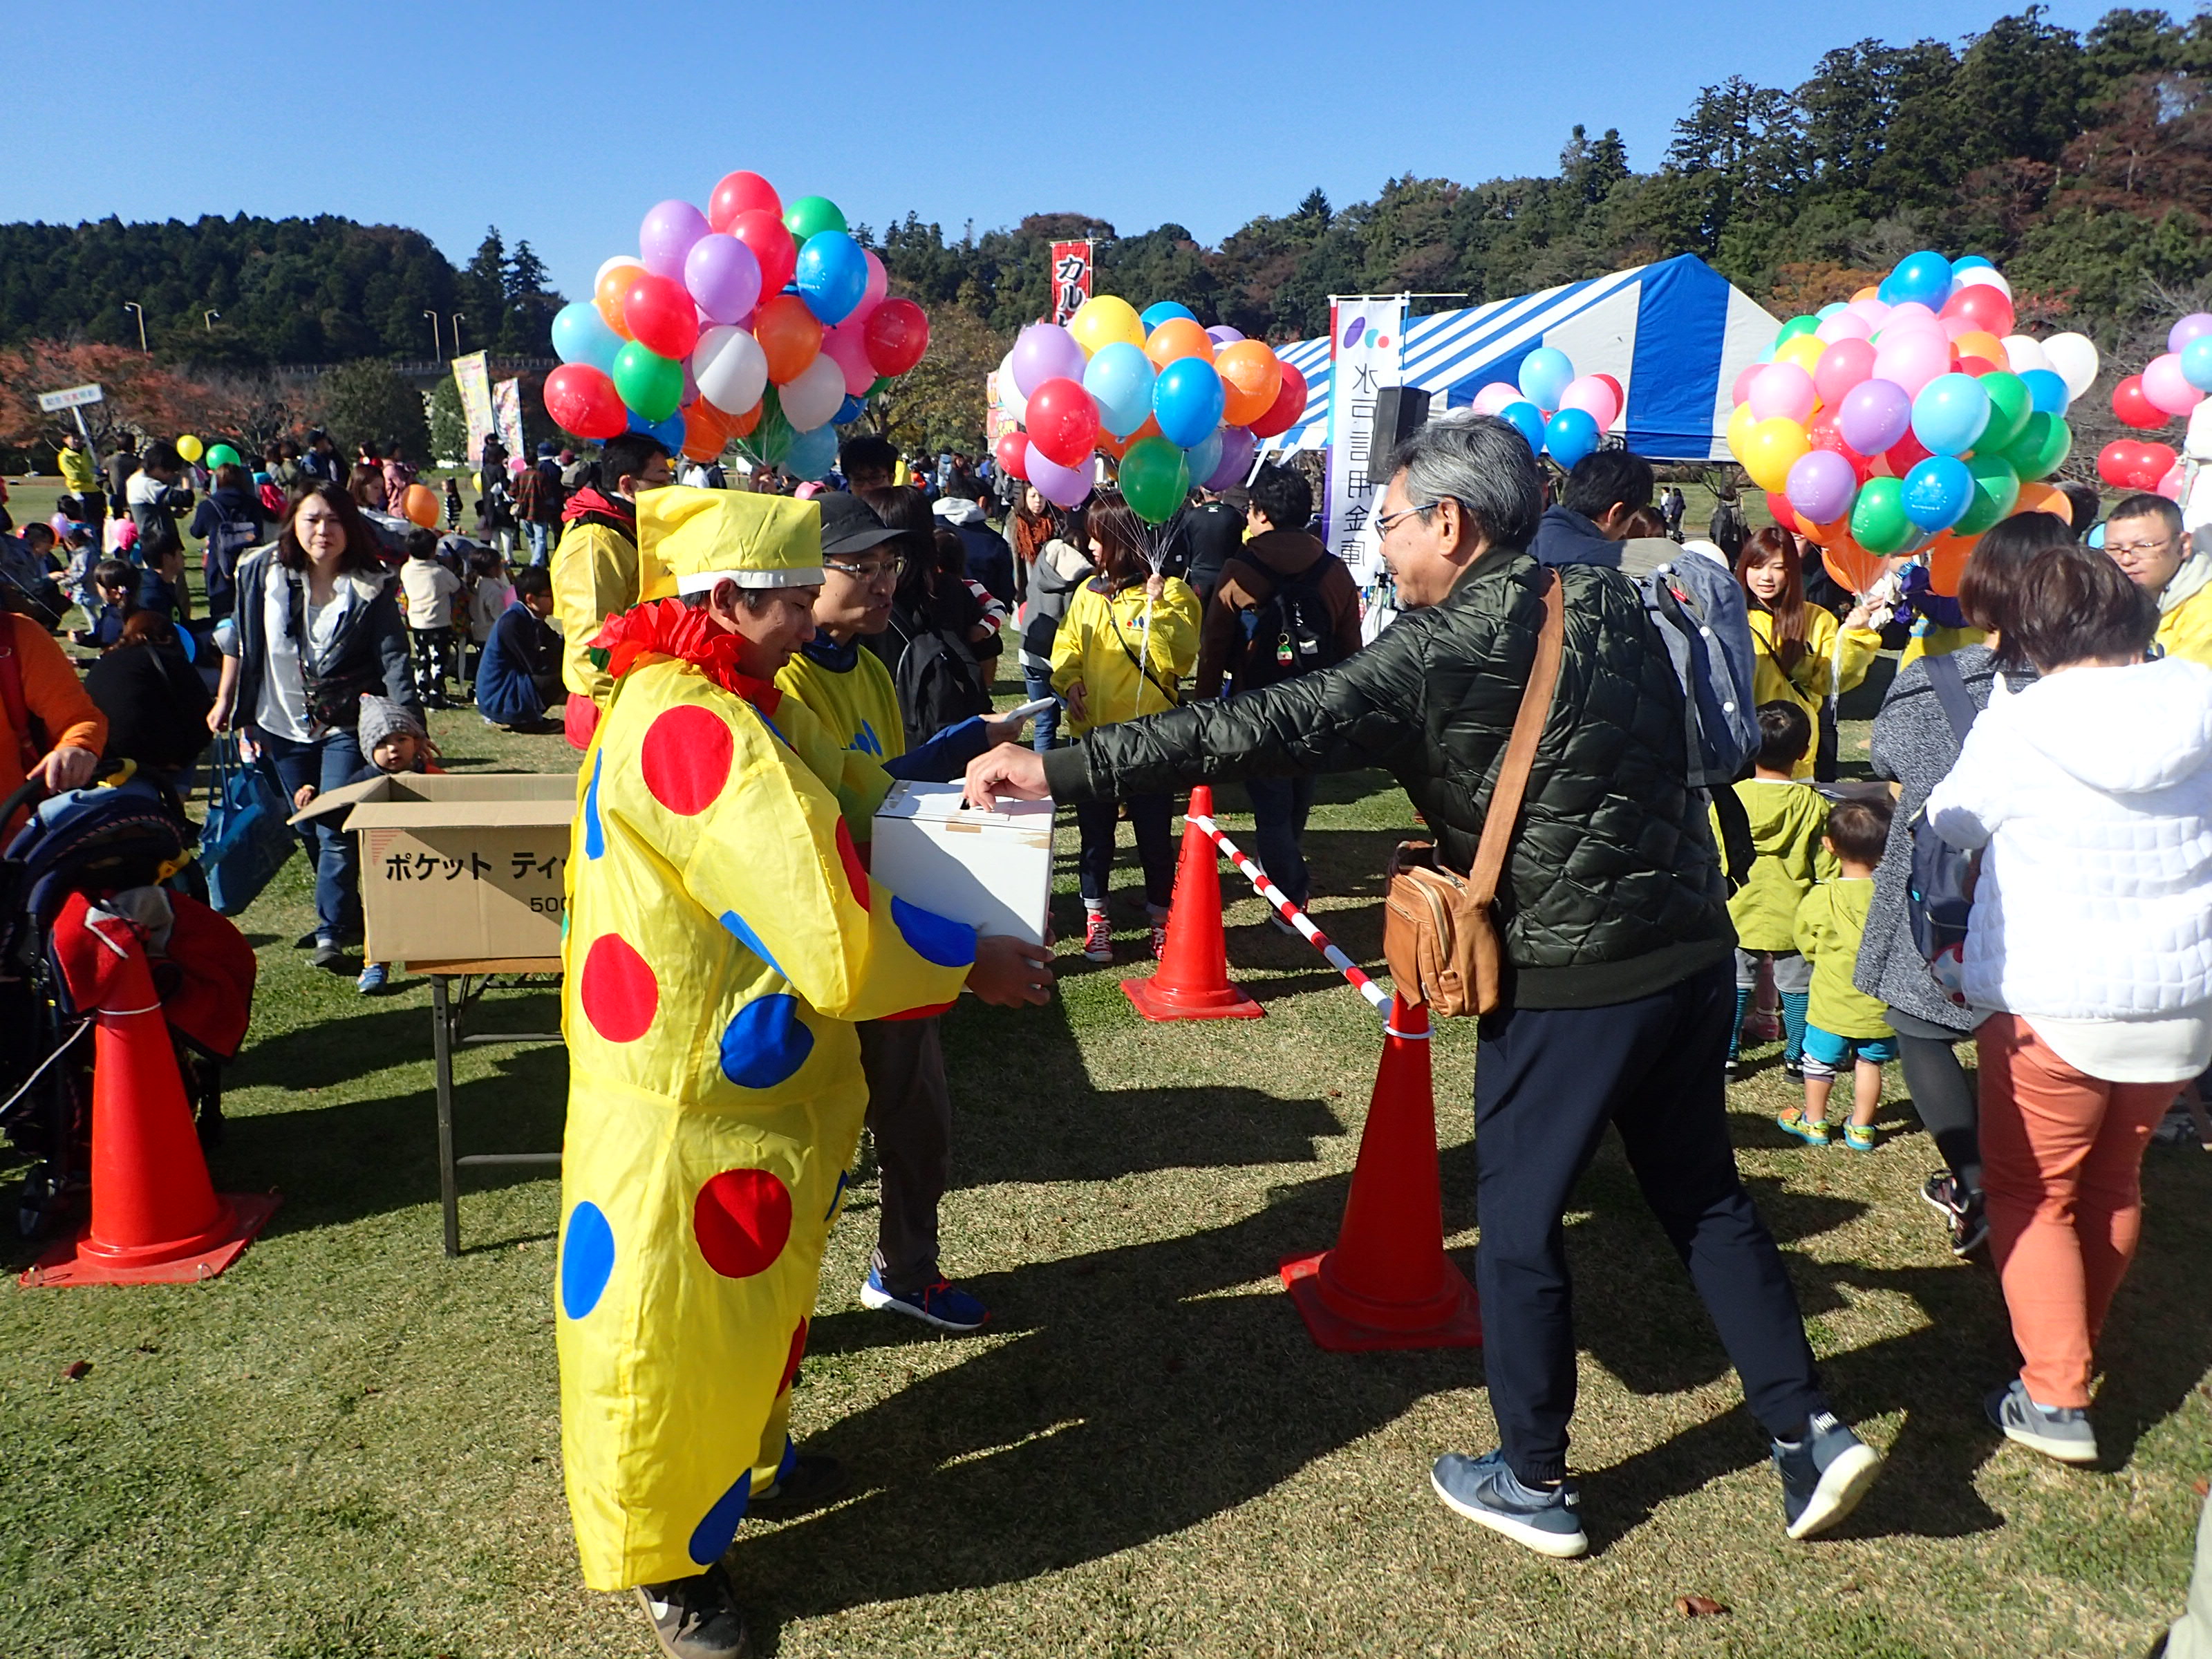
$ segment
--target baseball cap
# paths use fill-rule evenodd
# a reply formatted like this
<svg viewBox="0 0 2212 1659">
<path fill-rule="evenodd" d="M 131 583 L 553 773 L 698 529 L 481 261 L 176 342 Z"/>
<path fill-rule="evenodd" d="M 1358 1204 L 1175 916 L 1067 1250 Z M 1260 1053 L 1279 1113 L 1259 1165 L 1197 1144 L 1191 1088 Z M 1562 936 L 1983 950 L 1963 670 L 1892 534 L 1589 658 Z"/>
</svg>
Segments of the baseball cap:
<svg viewBox="0 0 2212 1659">
<path fill-rule="evenodd" d="M 850 494 L 828 491 L 814 498 L 814 504 L 820 507 L 822 552 L 826 556 L 855 554 L 896 538 L 901 532 L 886 526 L 867 503 Z"/>
</svg>

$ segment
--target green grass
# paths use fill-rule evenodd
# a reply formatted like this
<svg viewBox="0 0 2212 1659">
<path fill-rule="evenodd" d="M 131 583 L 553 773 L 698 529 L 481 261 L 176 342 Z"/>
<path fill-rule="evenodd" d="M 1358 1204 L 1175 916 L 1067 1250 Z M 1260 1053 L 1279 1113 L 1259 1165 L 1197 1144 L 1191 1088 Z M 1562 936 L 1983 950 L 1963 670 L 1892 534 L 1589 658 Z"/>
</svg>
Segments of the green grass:
<svg viewBox="0 0 2212 1659">
<path fill-rule="evenodd" d="M 869 1186 L 833 1238 L 793 1428 L 852 1468 L 854 1495 L 826 1514 L 743 1534 L 732 1568 L 781 1654 L 1966 1656 L 2134 1655 L 2179 1607 L 2212 1425 L 2203 1265 L 2212 1254 L 2212 1158 L 2154 1151 L 2144 1250 L 2112 1317 L 2097 1417 L 2106 1465 L 2069 1472 L 1996 1441 L 1978 1419 L 1978 1392 L 2006 1370 L 2006 1328 L 1990 1275 L 1953 1261 L 1915 1189 L 1937 1158 L 1897 1098 L 1872 1156 L 1803 1150 L 1771 1126 L 1789 1094 L 1767 1050 L 1731 1101 L 1741 1165 L 1784 1247 L 1836 1401 L 1892 1457 L 1885 1482 L 1832 1540 L 1789 1545 L 1761 1441 L 1700 1310 L 1609 1144 L 1569 1213 L 1583 1363 L 1575 1448 L 1595 1553 L 1582 1564 L 1544 1563 L 1450 1516 L 1426 1490 L 1431 1457 L 1494 1443 L 1479 1352 L 1328 1355 L 1314 1347 L 1273 1277 L 1277 1260 L 1334 1237 L 1378 1051 L 1374 1017 L 1306 946 L 1267 928 L 1259 901 L 1227 882 L 1231 960 L 1269 1011 L 1261 1022 L 1146 1026 L 1116 989 L 1138 963 L 1133 857 L 1115 893 L 1123 962 L 1096 968 L 1063 947 L 1060 998 L 1018 1014 L 962 1005 L 945 1031 L 958 1116 L 945 1264 L 995 1309 L 987 1335 L 937 1341 L 856 1306 L 874 1222 Z M 312 918 L 298 860 L 243 920 L 264 965 L 252 1038 L 234 1070 L 218 1185 L 286 1194 L 268 1234 L 219 1282 L 191 1288 L 0 1292 L 0 1650 L 11 1655 L 253 1656 L 641 1655 L 651 1646 L 634 1607 L 580 1587 L 560 1485 L 551 1292 L 558 1184 L 523 1172 L 465 1176 L 463 1258 L 440 1255 L 426 988 L 365 1000 L 290 947 Z M 1372 775 L 1325 781 L 1310 840 L 1322 923 L 1362 962 L 1376 963 L 1380 860 L 1411 821 L 1401 795 Z M 457 1060 L 463 1151 L 557 1146 L 566 1072 L 557 1048 L 483 1046 Z M 1455 1022 L 1434 1043 L 1449 1245 L 1465 1262 L 1472 1243 L 1471 1030 Z M 557 738 L 503 738 L 465 711 L 432 716 L 453 764 L 549 769 L 571 760 Z M 548 1029 L 550 989 L 495 992 L 483 1028 Z M 1728 1616 L 1684 1622 L 1673 1602 L 1694 1592 L 1729 1605 Z M 1070 867 L 1056 906 L 1061 939 L 1078 931 Z M 1220 801 L 1231 835 L 1249 825 L 1233 788 Z"/>
</svg>

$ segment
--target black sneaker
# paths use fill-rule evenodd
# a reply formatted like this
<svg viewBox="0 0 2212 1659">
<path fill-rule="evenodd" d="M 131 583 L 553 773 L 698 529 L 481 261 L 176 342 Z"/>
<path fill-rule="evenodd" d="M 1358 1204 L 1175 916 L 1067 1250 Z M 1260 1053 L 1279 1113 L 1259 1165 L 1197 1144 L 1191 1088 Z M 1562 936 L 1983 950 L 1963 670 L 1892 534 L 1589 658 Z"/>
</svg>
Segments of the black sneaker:
<svg viewBox="0 0 2212 1659">
<path fill-rule="evenodd" d="M 313 950 L 321 942 L 321 935 L 316 931 L 311 930 L 294 940 L 294 948 L 297 950 Z"/>
<path fill-rule="evenodd" d="M 799 1454 L 775 1486 L 752 1497 L 746 1508 L 747 1518 L 779 1522 L 820 1509 L 843 1493 L 850 1480 L 840 1460 L 826 1454 Z"/>
<path fill-rule="evenodd" d="M 343 970 L 346 965 L 343 947 L 333 940 L 323 939 L 317 942 L 308 959 L 308 965 L 313 968 L 337 971 Z"/>
<path fill-rule="evenodd" d="M 1793 1539 L 1803 1539 L 1838 1522 L 1850 1513 L 1881 1473 L 1881 1456 L 1829 1412 L 1814 1414 L 1805 1440 L 1793 1444 L 1777 1440 L 1771 1443 L 1771 1456 L 1783 1486 L 1787 1533 Z"/>
<path fill-rule="evenodd" d="M 1954 1176 L 1941 1170 L 1929 1178 L 1921 1190 L 1923 1201 L 1943 1216 L 1951 1227 L 1953 1255 L 1964 1260 L 1983 1248 L 1988 1238 L 1988 1226 L 1982 1194 L 1962 1188 Z"/>
<path fill-rule="evenodd" d="M 1785 1058 L 1781 1063 L 1781 1068 L 1786 1078 L 1801 1084 L 1803 1080 L 1804 1073 L 1802 1060 L 1794 1060 Z"/>
<path fill-rule="evenodd" d="M 635 1593 L 648 1614 L 659 1648 L 672 1659 L 741 1659 L 751 1651 L 743 1613 L 737 1607 L 726 1575 L 718 1565 L 700 1575 L 666 1583 L 637 1586 Z"/>
</svg>

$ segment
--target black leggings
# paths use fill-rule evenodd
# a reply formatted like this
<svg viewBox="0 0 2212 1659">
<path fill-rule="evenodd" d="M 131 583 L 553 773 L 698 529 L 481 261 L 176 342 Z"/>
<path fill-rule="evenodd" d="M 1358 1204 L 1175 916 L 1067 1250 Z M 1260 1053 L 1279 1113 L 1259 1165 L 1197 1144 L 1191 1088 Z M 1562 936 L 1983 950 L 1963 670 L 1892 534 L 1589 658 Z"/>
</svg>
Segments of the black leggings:
<svg viewBox="0 0 2212 1659">
<path fill-rule="evenodd" d="M 1901 1070 L 1916 1111 L 1960 1186 L 1974 1194 L 1982 1191 L 1983 1173 L 1978 1143 L 1978 1106 L 1975 1085 L 1969 1079 L 1954 1044 L 1966 1038 L 1947 1031 L 1939 1036 L 1926 1035 L 1943 1029 L 1898 1013 L 1890 1010 L 1891 1024 L 1898 1032 Z"/>
</svg>

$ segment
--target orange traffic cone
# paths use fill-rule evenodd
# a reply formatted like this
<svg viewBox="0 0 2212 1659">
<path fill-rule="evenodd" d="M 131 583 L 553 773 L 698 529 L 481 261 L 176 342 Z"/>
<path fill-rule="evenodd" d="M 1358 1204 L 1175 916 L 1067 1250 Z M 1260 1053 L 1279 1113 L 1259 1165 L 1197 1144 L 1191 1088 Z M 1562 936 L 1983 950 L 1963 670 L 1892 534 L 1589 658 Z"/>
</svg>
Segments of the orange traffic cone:
<svg viewBox="0 0 2212 1659">
<path fill-rule="evenodd" d="M 90 1223 L 79 1237 L 56 1247 L 21 1277 L 23 1285 L 193 1282 L 218 1275 L 244 1251 L 280 1201 L 273 1195 L 217 1195 L 213 1190 L 139 933 L 126 920 L 91 911 L 81 893 L 69 899 L 53 928 L 54 946 L 73 1000 L 95 1018 Z"/>
<path fill-rule="evenodd" d="M 1439 1166 L 1435 1135 L 1427 1010 L 1394 999 L 1386 1026 L 1386 1041 L 1337 1244 L 1325 1254 L 1284 1259 L 1279 1273 L 1318 1346 L 1332 1351 L 1479 1346 L 1482 1336 L 1475 1292 L 1443 1251 Z"/>
<path fill-rule="evenodd" d="M 1189 815 L 1212 818 L 1211 787 L 1200 785 L 1192 791 L 1163 956 L 1157 971 L 1148 978 L 1122 980 L 1121 988 L 1143 1018 L 1155 1021 L 1229 1018 L 1260 1018 L 1266 1012 L 1252 997 L 1229 981 L 1216 850 L 1204 833 L 1188 821 Z"/>
</svg>

